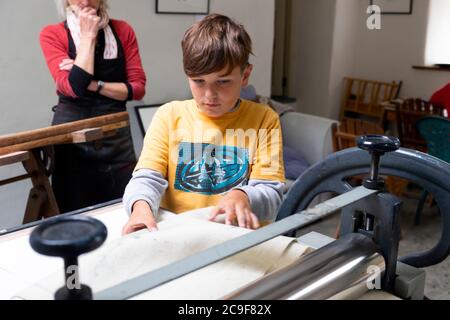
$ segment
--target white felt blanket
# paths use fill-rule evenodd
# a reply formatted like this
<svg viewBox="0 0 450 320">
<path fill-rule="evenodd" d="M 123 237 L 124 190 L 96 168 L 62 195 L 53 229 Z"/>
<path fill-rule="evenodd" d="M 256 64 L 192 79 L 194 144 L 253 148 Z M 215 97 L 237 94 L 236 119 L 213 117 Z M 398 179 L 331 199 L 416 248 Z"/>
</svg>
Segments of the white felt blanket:
<svg viewBox="0 0 450 320">
<path fill-rule="evenodd" d="M 126 219 L 122 206 L 117 206 L 110 210 L 93 215 L 107 224 L 109 234 L 108 241 L 100 248 L 79 258 L 81 282 L 90 286 L 94 293 L 117 284 L 226 241 L 245 234 L 251 231 L 231 226 L 205 221 L 210 209 L 203 209 L 177 216 L 167 212 L 162 212 L 158 232 L 152 233 L 145 230 L 124 237 L 120 237 L 120 230 Z M 256 247 L 192 273 L 135 297 L 135 299 L 180 299 L 184 300 L 207 299 L 218 299 L 257 279 L 294 261 L 309 251 L 308 247 L 298 244 L 294 238 L 278 237 Z M 0 263 L 0 299 L 53 299 L 54 292 L 64 284 L 63 267 L 62 259 L 44 257 L 33 252 L 28 243 L 28 235 L 0 242 L 0 255 L 3 259 Z"/>
</svg>

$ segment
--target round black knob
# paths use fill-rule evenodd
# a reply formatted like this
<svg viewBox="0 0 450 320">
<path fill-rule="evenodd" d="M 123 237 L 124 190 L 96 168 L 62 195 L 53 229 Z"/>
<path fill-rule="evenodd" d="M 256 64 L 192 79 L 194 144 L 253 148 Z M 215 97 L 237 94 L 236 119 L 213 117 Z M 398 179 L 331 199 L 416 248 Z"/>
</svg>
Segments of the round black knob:
<svg viewBox="0 0 450 320">
<path fill-rule="evenodd" d="M 393 137 L 378 135 L 364 135 L 366 136 L 361 136 L 357 138 L 357 143 L 358 147 L 364 150 L 371 152 L 375 152 L 381 154 L 398 150 L 400 147 L 400 141 L 397 137 Z"/>
<path fill-rule="evenodd" d="M 365 135 L 357 138 L 357 143 L 358 147 L 369 152 L 372 156 L 371 168 L 371 172 L 370 177 L 364 180 L 363 184 L 366 188 L 376 190 L 380 190 L 384 188 L 384 180 L 378 177 L 379 172 L 380 158 L 383 155 L 388 152 L 392 152 L 398 150 L 400 147 L 400 141 L 398 138 L 379 135 Z"/>
<path fill-rule="evenodd" d="M 64 259 L 66 284 L 56 292 L 55 299 L 60 300 L 85 300 L 92 299 L 92 291 L 88 286 L 79 284 L 78 256 L 82 254 L 95 250 L 103 244 L 107 236 L 107 230 L 104 224 L 98 220 L 89 217 L 73 216 L 69 216 L 46 221 L 40 225 L 31 233 L 30 240 L 31 247 L 37 252 L 44 255 L 61 257 Z"/>
</svg>

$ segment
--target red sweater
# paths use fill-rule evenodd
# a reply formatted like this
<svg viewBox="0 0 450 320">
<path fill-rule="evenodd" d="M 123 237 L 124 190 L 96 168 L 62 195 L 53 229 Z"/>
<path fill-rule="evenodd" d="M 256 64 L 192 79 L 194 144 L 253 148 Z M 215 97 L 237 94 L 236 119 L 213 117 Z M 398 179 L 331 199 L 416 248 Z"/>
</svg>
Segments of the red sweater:
<svg viewBox="0 0 450 320">
<path fill-rule="evenodd" d="M 429 102 L 439 105 L 444 106 L 447 110 L 448 115 L 450 116 L 450 83 L 448 83 L 448 84 L 433 94 Z"/>
<path fill-rule="evenodd" d="M 40 43 L 48 66 L 56 84 L 57 92 L 67 97 L 78 98 L 71 86 L 69 80 L 69 71 L 59 70 L 59 65 L 63 59 L 69 59 L 69 47 L 68 32 L 63 22 L 57 24 L 47 26 L 41 31 L 40 38 Z M 115 20 L 111 19 L 111 23 L 123 47 L 126 66 L 126 70 L 128 82 L 132 89 L 133 96 L 133 100 L 140 100 L 144 97 L 145 93 L 146 78 L 139 53 L 138 45 L 134 31 L 130 25 L 123 21 Z"/>
</svg>

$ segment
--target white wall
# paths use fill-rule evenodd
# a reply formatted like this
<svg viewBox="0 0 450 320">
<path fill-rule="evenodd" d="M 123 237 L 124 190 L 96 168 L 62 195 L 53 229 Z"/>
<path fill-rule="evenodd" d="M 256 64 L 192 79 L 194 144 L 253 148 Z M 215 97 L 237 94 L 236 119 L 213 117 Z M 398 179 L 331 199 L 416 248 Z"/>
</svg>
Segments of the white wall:
<svg viewBox="0 0 450 320">
<path fill-rule="evenodd" d="M 1 48 L 0 63 L 0 95 L 2 99 L 0 110 L 0 134 L 4 134 L 46 125 L 50 122 L 50 108 L 55 104 L 56 98 L 54 85 L 51 81 L 39 44 L 39 33 L 43 26 L 58 19 L 52 0 L 42 1 L 34 1 L 18 0 L 14 1 L 0 0 L 0 44 Z"/>
<path fill-rule="evenodd" d="M 254 71 L 250 83 L 254 85 L 259 94 L 270 97 L 271 91 L 272 61 L 274 40 L 275 0 L 211 0 L 211 11 L 224 14 L 234 18 L 245 26 L 253 41 L 254 57 L 251 58 L 251 61 L 254 65 Z"/>
<path fill-rule="evenodd" d="M 335 1 L 325 0 L 294 0 L 292 9 L 294 13 L 292 30 L 291 63 L 291 71 L 289 75 L 289 88 L 288 95 L 296 97 L 298 110 L 305 113 L 320 115 L 325 115 L 327 112 L 330 73 L 331 65 L 335 8 Z"/>
<path fill-rule="evenodd" d="M 342 87 L 342 77 L 349 76 L 384 81 L 403 81 L 401 97 L 420 97 L 428 99 L 433 92 L 449 81 L 450 72 L 425 71 L 412 69 L 412 65 L 423 65 L 428 22 L 429 0 L 414 1 L 413 15 L 382 15 L 382 30 L 369 30 L 366 25 L 368 16 L 366 12 L 369 2 L 360 0 L 300 0 L 295 2 L 293 29 L 294 29 L 293 40 L 296 44 L 291 56 L 295 65 L 290 76 L 292 80 L 289 94 L 298 97 L 297 107 L 299 111 L 337 119 L 341 102 Z"/>
<path fill-rule="evenodd" d="M 429 20 L 428 24 L 427 39 L 427 48 L 425 54 L 425 60 L 426 64 L 446 64 L 450 63 L 450 43 L 448 40 L 450 37 L 450 21 L 449 17 L 450 7 L 450 1 L 446 0 L 430 0 L 430 15 L 434 18 Z"/>
<path fill-rule="evenodd" d="M 51 113 L 50 108 L 56 103 L 56 97 L 54 85 L 51 81 L 39 44 L 39 33 L 43 26 L 58 19 L 52 0 L 40 1 L 34 1 L 18 0 L 14 1 L 0 0 L 0 53 L 0 96 L 2 100 L 0 107 L 0 135 L 49 125 Z M 0 187 L 0 201 L 1 205 L 0 220 L 0 229 L 19 224 L 22 220 L 26 202 L 31 183 L 28 180 Z M 26 173 L 20 165 L 0 166 L 0 180 Z"/>
<path fill-rule="evenodd" d="M 355 70 L 358 76 L 366 78 L 386 81 L 403 80 L 401 95 L 406 97 L 413 96 L 428 99 L 434 91 L 449 81 L 450 77 L 450 72 L 425 71 L 412 69 L 412 65 L 423 65 L 428 24 L 429 0 L 414 1 L 413 15 L 382 15 L 382 30 L 371 31 L 366 28 L 360 28 L 357 40 L 357 54 Z M 361 2 L 360 7 L 360 19 L 364 22 L 367 16 L 363 14 L 367 7 Z"/>
<path fill-rule="evenodd" d="M 323 116 L 335 119 L 339 119 L 339 113 L 341 104 L 343 85 L 343 75 L 352 75 L 356 73 L 356 61 L 358 54 L 357 37 L 359 29 L 364 28 L 364 25 L 359 17 L 358 6 L 361 0 L 336 0 L 336 18 L 334 22 L 334 31 L 332 51 L 332 57 L 330 73 L 328 103 L 326 106 L 322 106 L 321 113 Z"/>
<path fill-rule="evenodd" d="M 120 0 L 109 0 L 111 17 L 127 20 L 132 24 L 137 34 L 144 66 L 148 78 L 147 95 L 144 100 L 149 103 L 158 103 L 165 102 L 175 99 L 183 99 L 191 97 L 182 66 L 181 40 L 185 30 L 199 18 L 192 15 L 181 15 L 155 14 L 155 1 L 141 0 L 126 1 Z M 254 66 L 254 71 L 251 81 L 262 95 L 270 95 L 271 83 L 271 75 L 274 29 L 274 0 L 210 0 L 210 12 L 228 15 L 244 25 L 252 38 L 254 45 L 255 56 L 250 59 Z"/>
<path fill-rule="evenodd" d="M 289 45 L 288 38 L 286 35 L 287 30 L 286 29 L 287 20 L 290 20 L 290 15 L 287 14 L 287 10 L 292 0 L 275 0 L 275 18 L 274 41 L 273 63 L 272 74 L 272 85 L 271 94 L 281 96 L 283 95 L 283 85 L 284 71 L 287 66 L 283 63 L 289 63 L 289 61 L 285 61 L 285 50 Z"/>
<path fill-rule="evenodd" d="M 0 56 L 0 95 L 2 102 L 0 109 L 0 135 L 48 126 L 52 116 L 50 109 L 57 101 L 54 84 L 47 68 L 39 46 L 39 32 L 45 25 L 59 21 L 53 0 L 30 1 L 26 0 L 0 0 Z M 196 17 L 192 15 L 163 15 L 155 13 L 155 0 L 109 0 L 111 17 L 128 21 L 136 31 L 144 67 L 148 78 L 147 94 L 143 101 L 148 104 L 165 102 L 170 100 L 190 98 L 190 93 L 182 70 L 181 49 L 180 42 L 185 30 L 195 21 Z M 211 0 L 211 12 L 227 14 L 245 25 L 253 39 L 255 56 L 251 61 L 254 65 L 254 73 L 251 82 L 262 95 L 270 95 L 274 24 L 274 0 Z M 0 229 L 16 225 L 21 221 L 30 184 L 26 181 L 0 187 L 0 201 L 2 208 L 0 215 Z M 24 173 L 20 165 L 0 167 L 0 180 Z"/>
</svg>

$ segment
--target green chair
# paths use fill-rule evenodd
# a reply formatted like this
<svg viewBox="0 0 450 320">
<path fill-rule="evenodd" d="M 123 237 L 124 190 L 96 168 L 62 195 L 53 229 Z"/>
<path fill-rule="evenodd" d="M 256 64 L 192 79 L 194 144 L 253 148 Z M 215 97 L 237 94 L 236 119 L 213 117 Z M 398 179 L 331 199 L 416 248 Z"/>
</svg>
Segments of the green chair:
<svg viewBox="0 0 450 320">
<path fill-rule="evenodd" d="M 450 163 L 450 119 L 436 116 L 429 116 L 423 118 L 416 123 L 416 128 L 427 142 L 428 154 Z M 429 193 L 425 190 L 422 193 L 416 213 L 415 220 L 416 225 L 420 224 L 420 218 L 424 203 Z M 447 173 L 450 180 L 450 172 Z"/>
</svg>

